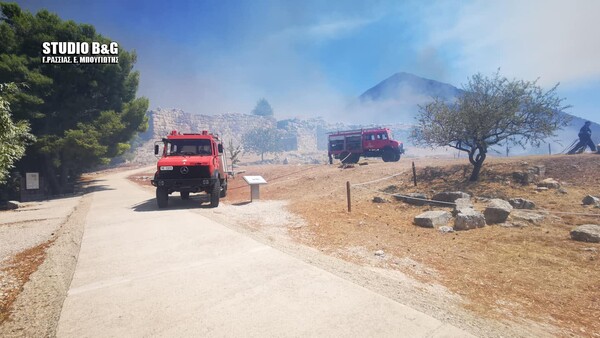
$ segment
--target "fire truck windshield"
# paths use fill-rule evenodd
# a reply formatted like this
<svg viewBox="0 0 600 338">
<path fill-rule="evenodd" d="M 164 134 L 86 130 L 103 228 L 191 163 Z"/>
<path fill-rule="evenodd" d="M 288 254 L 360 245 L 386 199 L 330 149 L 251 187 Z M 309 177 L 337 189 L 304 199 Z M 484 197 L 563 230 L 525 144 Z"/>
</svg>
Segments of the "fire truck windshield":
<svg viewBox="0 0 600 338">
<path fill-rule="evenodd" d="M 194 139 L 192 140 L 168 140 L 166 144 L 167 150 L 167 156 L 197 155 L 212 155 L 211 142 L 207 139 Z"/>
</svg>

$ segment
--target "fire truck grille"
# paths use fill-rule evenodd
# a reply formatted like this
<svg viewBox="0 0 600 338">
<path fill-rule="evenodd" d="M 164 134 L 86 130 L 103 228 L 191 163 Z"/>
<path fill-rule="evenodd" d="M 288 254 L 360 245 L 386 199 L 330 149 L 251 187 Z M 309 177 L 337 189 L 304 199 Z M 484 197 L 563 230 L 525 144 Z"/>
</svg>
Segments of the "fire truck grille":
<svg viewBox="0 0 600 338">
<path fill-rule="evenodd" d="M 187 179 L 206 178 L 210 178 L 210 172 L 208 166 L 176 166 L 170 171 L 161 171 L 160 176 L 161 179 Z"/>
</svg>

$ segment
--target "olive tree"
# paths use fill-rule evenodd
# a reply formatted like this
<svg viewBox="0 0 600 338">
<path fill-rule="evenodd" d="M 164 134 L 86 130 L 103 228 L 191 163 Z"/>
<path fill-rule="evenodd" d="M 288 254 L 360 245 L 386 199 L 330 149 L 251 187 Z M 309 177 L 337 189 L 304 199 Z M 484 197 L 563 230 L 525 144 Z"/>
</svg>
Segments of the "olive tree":
<svg viewBox="0 0 600 338">
<path fill-rule="evenodd" d="M 281 132 L 275 128 L 262 128 L 260 129 L 253 129 L 243 135 L 243 139 L 244 149 L 249 152 L 261 155 L 261 161 L 264 161 L 264 153 L 275 153 L 282 150 L 281 137 Z"/>
<path fill-rule="evenodd" d="M 556 91 L 558 84 L 545 92 L 535 81 L 509 80 L 498 71 L 490 77 L 477 74 L 471 77 L 455 101 L 448 102 L 438 98 L 420 107 L 417 117 L 417 124 L 412 131 L 412 138 L 418 145 L 437 146 L 449 146 L 468 153 L 468 158 L 473 167 L 469 181 L 477 181 L 489 148 L 494 145 L 519 145 L 524 147 L 528 144 L 538 146 L 543 139 L 554 135 L 556 130 L 568 124 L 570 117 L 561 111 L 570 107 L 563 104 L 564 99 L 558 97 Z"/>
</svg>

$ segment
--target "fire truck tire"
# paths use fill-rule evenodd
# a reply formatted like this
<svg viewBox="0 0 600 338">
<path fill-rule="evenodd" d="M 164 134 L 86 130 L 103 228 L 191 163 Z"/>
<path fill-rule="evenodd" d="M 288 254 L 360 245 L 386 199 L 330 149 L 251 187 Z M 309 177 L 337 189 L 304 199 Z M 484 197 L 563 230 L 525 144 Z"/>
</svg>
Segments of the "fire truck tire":
<svg viewBox="0 0 600 338">
<path fill-rule="evenodd" d="M 393 152 L 389 150 L 385 150 L 382 155 L 382 160 L 385 162 L 391 162 L 395 160 L 396 156 Z"/>
<path fill-rule="evenodd" d="M 216 180 L 211 191 L 210 196 L 210 207 L 214 208 L 218 207 L 221 193 L 221 188 L 219 180 Z"/>
<path fill-rule="evenodd" d="M 394 157 L 393 162 L 398 162 L 400 160 L 401 156 L 401 154 L 397 153 L 393 154 L 396 156 Z"/>
<path fill-rule="evenodd" d="M 158 187 L 156 190 L 156 196 L 157 204 L 159 208 L 166 208 L 168 205 L 168 198 L 169 198 L 167 189 L 162 187 Z"/>
<path fill-rule="evenodd" d="M 222 186 L 221 192 L 220 193 L 220 197 L 223 198 L 227 196 L 227 183 L 224 183 Z"/>
<path fill-rule="evenodd" d="M 350 163 L 351 155 L 351 154 L 347 152 L 343 152 L 339 155 L 339 159 L 340 159 L 342 163 L 347 164 L 345 163 Z"/>
<path fill-rule="evenodd" d="M 183 200 L 187 200 L 191 197 L 188 196 L 190 196 L 190 192 L 188 191 L 181 191 L 180 194 L 181 199 Z"/>
</svg>

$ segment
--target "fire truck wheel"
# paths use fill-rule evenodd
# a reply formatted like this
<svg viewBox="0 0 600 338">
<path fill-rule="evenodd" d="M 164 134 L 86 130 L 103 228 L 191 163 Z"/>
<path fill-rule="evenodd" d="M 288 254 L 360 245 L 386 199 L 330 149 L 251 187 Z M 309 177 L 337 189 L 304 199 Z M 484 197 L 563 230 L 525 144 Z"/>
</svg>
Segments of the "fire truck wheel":
<svg viewBox="0 0 600 338">
<path fill-rule="evenodd" d="M 168 191 L 167 189 L 162 187 L 158 187 L 156 190 L 156 196 L 157 204 L 159 208 L 166 208 L 168 204 Z"/>
<path fill-rule="evenodd" d="M 346 152 L 342 152 L 339 156 L 339 160 L 340 159 L 342 163 L 347 164 L 345 163 L 350 163 L 350 161 L 351 157 L 352 157 L 350 153 Z"/>
<path fill-rule="evenodd" d="M 210 195 L 210 206 L 214 208 L 218 207 L 221 191 L 220 183 L 218 179 L 217 179 L 214 184 Z"/>
<path fill-rule="evenodd" d="M 227 196 L 227 185 L 226 183 L 222 185 L 222 188 L 220 193 L 220 197 L 223 198 Z"/>
<path fill-rule="evenodd" d="M 350 155 L 349 160 L 348 158 L 349 163 L 358 163 L 360 159 L 360 154 L 354 154 Z"/>
<path fill-rule="evenodd" d="M 401 154 L 397 153 L 393 155 L 395 155 L 393 162 L 398 162 L 400 160 L 401 156 Z"/>
<path fill-rule="evenodd" d="M 392 151 L 388 150 L 385 150 L 382 155 L 382 160 L 385 162 L 390 162 L 395 160 L 395 155 Z"/>
<path fill-rule="evenodd" d="M 182 200 L 187 200 L 191 197 L 188 196 L 190 196 L 190 192 L 188 191 L 181 191 L 180 194 Z"/>
</svg>

